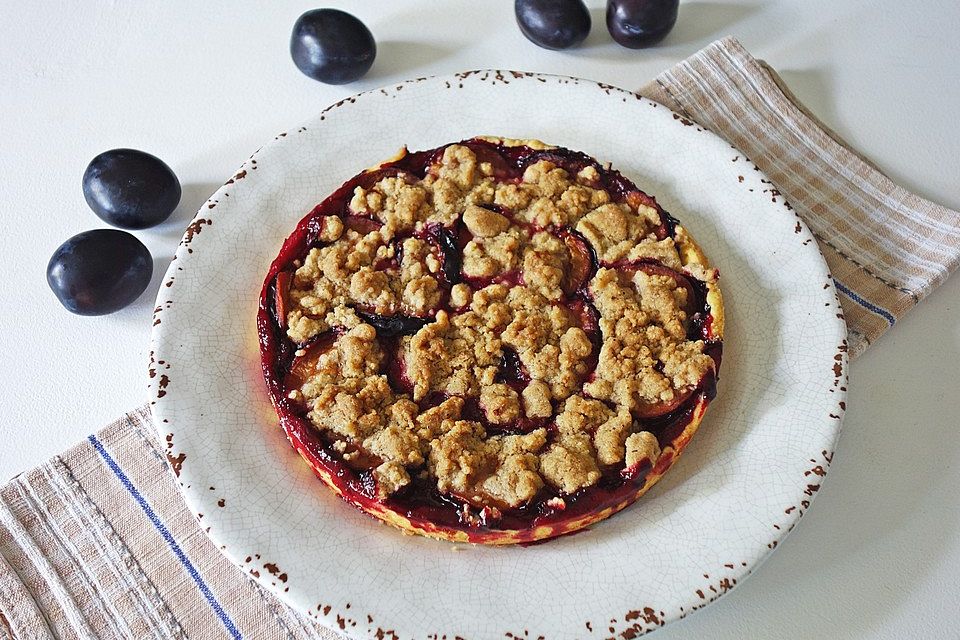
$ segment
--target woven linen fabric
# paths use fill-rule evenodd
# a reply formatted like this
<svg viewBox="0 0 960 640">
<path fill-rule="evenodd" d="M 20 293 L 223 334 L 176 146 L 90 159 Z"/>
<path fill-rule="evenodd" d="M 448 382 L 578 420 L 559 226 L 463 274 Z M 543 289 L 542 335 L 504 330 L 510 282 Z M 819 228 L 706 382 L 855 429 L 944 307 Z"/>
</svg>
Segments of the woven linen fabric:
<svg viewBox="0 0 960 640">
<path fill-rule="evenodd" d="M 712 44 L 645 84 L 638 92 L 723 137 L 748 157 L 772 182 L 768 191 L 773 199 L 784 197 L 813 232 L 834 278 L 848 328 L 850 358 L 856 358 L 960 265 L 960 213 L 916 196 L 896 184 L 849 147 L 798 102 L 770 67 L 752 57 L 736 39 L 728 37 Z"/>
<path fill-rule="evenodd" d="M 0 638 L 316 638 L 335 640 L 341 636 L 291 609 L 232 564 L 217 549 L 181 497 L 146 406 L 132 412 L 51 461 L 12 480 L 0 489 Z M 728 139 L 771 177 L 770 196 L 787 200 L 814 231 L 835 278 L 850 331 L 850 356 L 859 354 L 956 268 L 960 249 L 960 215 L 900 189 L 825 129 L 781 88 L 777 76 L 730 38 L 713 44 L 659 76 L 640 92 Z"/>
<path fill-rule="evenodd" d="M 286 606 L 223 556 L 207 536 L 178 491 L 147 406 L 131 412 L 44 465 L 20 475 L 0 489 L 0 638 L 28 639 L 52 637 L 68 639 L 175 638 L 336 639 L 340 636 Z"/>
</svg>

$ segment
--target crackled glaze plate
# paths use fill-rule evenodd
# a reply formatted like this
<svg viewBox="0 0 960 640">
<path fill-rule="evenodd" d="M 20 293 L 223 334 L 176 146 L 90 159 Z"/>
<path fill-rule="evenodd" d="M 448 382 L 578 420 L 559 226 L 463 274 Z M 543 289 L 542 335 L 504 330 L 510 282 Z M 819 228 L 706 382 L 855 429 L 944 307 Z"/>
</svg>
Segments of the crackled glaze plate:
<svg viewBox="0 0 960 640">
<path fill-rule="evenodd" d="M 846 386 L 846 331 L 830 275 L 811 233 L 750 161 L 721 139 L 659 105 L 624 90 L 574 78 L 509 72 L 481 71 L 411 81 L 347 98 L 262 148 L 202 207 L 183 239 L 158 296 L 150 366 L 154 415 L 186 500 L 218 547 L 244 570 L 305 614 L 356 638 L 395 636 L 401 638 L 604 637 L 649 631 L 705 606 L 738 584 L 771 552 L 807 509 L 828 468 L 842 419 Z M 262 380 L 256 326 L 258 296 L 266 269 L 296 222 L 343 181 L 403 146 L 420 150 L 481 134 L 542 139 L 609 161 L 684 223 L 720 270 L 727 324 L 719 393 L 698 434 L 669 474 L 632 507 L 582 533 L 527 547 L 498 548 L 462 545 L 403 535 L 343 503 L 321 484 L 284 438 Z"/>
</svg>

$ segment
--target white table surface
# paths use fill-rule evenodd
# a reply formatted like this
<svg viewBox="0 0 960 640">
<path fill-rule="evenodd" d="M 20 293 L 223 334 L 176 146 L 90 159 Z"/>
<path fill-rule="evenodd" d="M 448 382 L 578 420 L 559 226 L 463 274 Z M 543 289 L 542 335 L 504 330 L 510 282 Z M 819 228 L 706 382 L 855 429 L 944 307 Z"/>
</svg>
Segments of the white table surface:
<svg viewBox="0 0 960 640">
<path fill-rule="evenodd" d="M 550 52 L 531 45 L 517 30 L 510 1 L 333 1 L 364 20 L 378 39 L 378 60 L 366 78 L 346 86 L 326 86 L 303 77 L 290 61 L 287 42 L 294 19 L 311 5 L 302 2 L 238 3 L 0 2 L 0 302 L 0 407 L 0 481 L 45 460 L 145 399 L 147 348 L 154 294 L 185 225 L 205 199 L 260 145 L 345 95 L 416 76 L 493 67 L 570 74 L 632 88 L 719 37 L 731 34 L 775 67 L 803 102 L 898 182 L 932 200 L 960 209 L 960 38 L 960 4 L 953 0 L 829 0 L 683 3 L 677 27 L 664 43 L 651 50 L 631 51 L 613 44 L 603 25 L 603 0 L 590 0 L 595 25 L 584 47 L 568 52 Z M 960 638 L 960 369 L 960 275 L 929 297 L 853 366 L 846 422 L 832 470 L 810 513 L 755 576 L 711 607 L 658 633 L 657 638 Z M 65 312 L 45 284 L 45 265 L 55 246 L 78 231 L 104 226 L 85 205 L 80 186 L 84 166 L 100 151 L 125 146 L 148 150 L 172 165 L 183 185 L 182 203 L 168 223 L 136 234 L 152 249 L 156 265 L 152 286 L 134 305 L 112 316 L 85 319 Z"/>
</svg>

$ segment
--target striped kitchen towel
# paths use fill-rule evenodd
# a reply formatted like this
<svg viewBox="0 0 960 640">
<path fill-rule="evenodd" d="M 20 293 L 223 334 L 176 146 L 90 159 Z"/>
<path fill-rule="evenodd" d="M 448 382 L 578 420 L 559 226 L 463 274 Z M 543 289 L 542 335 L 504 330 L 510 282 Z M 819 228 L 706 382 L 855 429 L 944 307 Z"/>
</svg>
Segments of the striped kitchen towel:
<svg viewBox="0 0 960 640">
<path fill-rule="evenodd" d="M 277 639 L 337 638 L 341 637 L 288 607 L 228 561 L 207 537 L 181 497 L 146 405 L 132 412 L 42 466 L 18 476 L 0 490 L 0 639 L 60 638 L 65 639 L 228 638 Z"/>
<path fill-rule="evenodd" d="M 858 356 L 960 265 L 960 214 L 911 193 L 896 184 L 824 126 L 795 99 L 772 68 L 751 56 L 736 39 L 728 37 L 712 44 L 644 85 L 639 92 L 724 137 L 762 170 L 814 233 L 837 286 L 848 328 L 850 358 Z"/>
<path fill-rule="evenodd" d="M 0 639 L 11 638 L 339 638 L 338 634 L 289 608 L 221 555 L 179 495 L 163 448 L 158 444 L 148 408 L 139 408 L 42 466 L 19 476 L 0 489 Z M 641 91 L 726 138 L 762 169 L 815 233 L 839 288 L 850 333 L 851 357 L 859 354 L 956 268 L 960 249 L 960 215 L 909 193 L 894 184 L 825 129 L 792 98 L 769 68 L 753 58 L 733 39 L 721 40 L 666 72 Z M 265 563 L 260 569 L 264 577 L 277 569 Z"/>
</svg>

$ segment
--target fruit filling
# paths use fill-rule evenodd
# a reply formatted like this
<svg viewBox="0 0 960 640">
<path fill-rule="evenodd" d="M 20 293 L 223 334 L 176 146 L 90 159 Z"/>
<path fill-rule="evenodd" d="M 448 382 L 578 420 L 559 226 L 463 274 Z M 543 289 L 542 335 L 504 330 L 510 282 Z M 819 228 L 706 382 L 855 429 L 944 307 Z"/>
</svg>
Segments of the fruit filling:
<svg viewBox="0 0 960 640">
<path fill-rule="evenodd" d="M 679 249 L 675 222 L 649 197 L 616 172 L 577 152 L 473 139 L 426 152 L 414 153 L 353 178 L 304 218 L 272 266 L 262 296 L 259 326 L 266 379 L 288 437 L 319 459 L 345 498 L 364 508 L 377 502 L 415 522 L 480 531 L 529 528 L 617 505 L 657 467 L 663 451 L 713 396 L 721 344 L 712 333 L 706 290 L 717 278 L 716 270 L 685 265 Z"/>
</svg>

